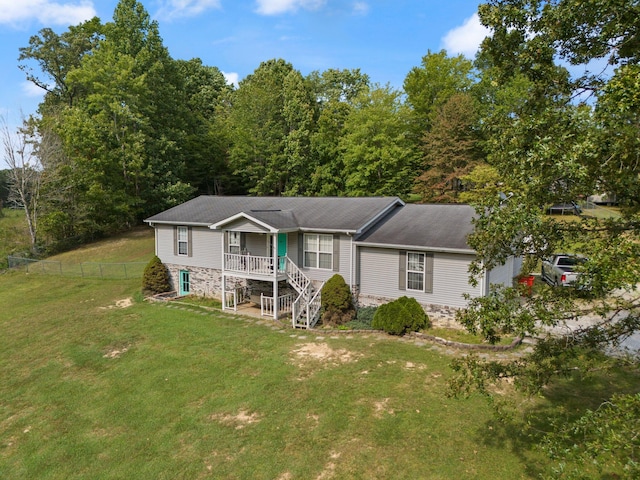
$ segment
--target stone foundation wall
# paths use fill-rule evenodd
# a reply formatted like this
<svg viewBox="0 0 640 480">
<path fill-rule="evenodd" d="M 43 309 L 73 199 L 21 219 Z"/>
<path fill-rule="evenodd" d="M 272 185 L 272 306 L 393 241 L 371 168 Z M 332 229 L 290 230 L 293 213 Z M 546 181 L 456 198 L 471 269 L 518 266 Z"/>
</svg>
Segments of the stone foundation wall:
<svg viewBox="0 0 640 480">
<path fill-rule="evenodd" d="M 421 304 L 422 308 L 428 316 L 433 326 L 437 327 L 458 328 L 464 328 L 455 319 L 455 315 L 458 308 L 440 305 L 430 304 Z M 394 298 L 364 295 L 357 295 L 357 305 L 362 307 L 367 306 L 379 306 L 394 301 Z"/>
<path fill-rule="evenodd" d="M 165 264 L 169 272 L 171 284 L 173 290 L 179 291 L 179 274 L 180 270 L 188 270 L 190 278 L 190 286 L 192 294 L 220 299 L 222 288 L 222 278 L 221 271 L 216 269 L 200 267 L 188 267 L 172 264 Z"/>
</svg>

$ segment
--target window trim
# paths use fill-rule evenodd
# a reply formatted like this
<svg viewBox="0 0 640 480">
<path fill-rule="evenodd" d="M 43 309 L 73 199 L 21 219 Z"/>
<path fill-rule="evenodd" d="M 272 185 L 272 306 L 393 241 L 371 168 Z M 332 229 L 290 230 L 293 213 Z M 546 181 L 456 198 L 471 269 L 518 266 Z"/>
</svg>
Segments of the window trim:
<svg viewBox="0 0 640 480">
<path fill-rule="evenodd" d="M 189 244 L 189 228 L 186 226 L 177 226 L 176 233 L 176 252 L 178 256 L 189 256 L 190 251 Z M 181 244 L 184 244 L 185 252 L 181 254 L 181 247 L 180 249 Z M 183 236 L 183 238 L 180 237 Z"/>
<path fill-rule="evenodd" d="M 332 271 L 334 268 L 334 236 L 331 234 L 309 233 L 304 233 L 303 238 L 302 252 L 303 260 L 303 268 Z M 330 255 L 329 267 L 320 267 L 320 255 Z M 307 239 L 315 236 L 316 242 L 315 249 L 311 250 L 307 250 Z M 326 237 L 330 240 L 330 244 L 327 250 L 321 250 L 321 237 Z M 307 261 L 307 253 L 315 253 L 315 265 L 309 265 Z"/>
<path fill-rule="evenodd" d="M 406 257 L 406 290 L 409 291 L 425 292 L 426 268 L 426 254 L 423 252 L 418 252 L 408 251 Z M 409 279 L 410 274 L 416 274 L 421 276 L 421 280 L 422 288 L 410 288 L 410 284 L 414 282 Z M 420 257 L 420 262 L 421 270 L 414 270 L 410 269 L 410 259 L 412 255 L 416 255 Z"/>
<path fill-rule="evenodd" d="M 233 254 L 242 254 L 242 249 L 241 232 L 237 231 L 228 231 L 228 253 Z M 232 251 L 232 247 L 237 249 L 237 251 Z M 237 239 L 237 243 L 232 243 L 232 239 L 235 242 Z"/>
</svg>

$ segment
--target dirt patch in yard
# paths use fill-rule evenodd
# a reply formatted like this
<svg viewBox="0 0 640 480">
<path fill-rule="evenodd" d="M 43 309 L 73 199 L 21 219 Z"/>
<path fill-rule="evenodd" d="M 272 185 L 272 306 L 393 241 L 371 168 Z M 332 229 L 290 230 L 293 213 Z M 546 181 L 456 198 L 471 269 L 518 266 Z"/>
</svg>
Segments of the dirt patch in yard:
<svg viewBox="0 0 640 480">
<path fill-rule="evenodd" d="M 340 364 L 357 361 L 362 356 L 344 349 L 333 349 L 326 343 L 306 343 L 293 350 L 292 353 L 298 361 L 298 365 L 301 366 L 308 364 L 309 359 L 322 363 L 336 366 Z"/>
<path fill-rule="evenodd" d="M 117 309 L 122 309 L 130 307 L 133 305 L 133 299 L 131 298 L 127 298 L 116 301 L 114 305 L 113 304 L 106 307 L 99 307 L 99 309 L 105 310 L 114 309 L 119 308 Z"/>
<path fill-rule="evenodd" d="M 257 423 L 261 420 L 259 415 L 256 413 L 250 413 L 244 410 L 240 410 L 237 414 L 216 414 L 210 415 L 209 419 L 216 421 L 224 425 L 233 427 L 237 430 L 242 429 L 249 425 Z"/>
<path fill-rule="evenodd" d="M 103 354 L 103 358 L 107 358 L 112 359 L 118 358 L 129 350 L 129 346 L 123 346 L 121 347 L 112 347 L 107 350 L 106 353 Z"/>
</svg>

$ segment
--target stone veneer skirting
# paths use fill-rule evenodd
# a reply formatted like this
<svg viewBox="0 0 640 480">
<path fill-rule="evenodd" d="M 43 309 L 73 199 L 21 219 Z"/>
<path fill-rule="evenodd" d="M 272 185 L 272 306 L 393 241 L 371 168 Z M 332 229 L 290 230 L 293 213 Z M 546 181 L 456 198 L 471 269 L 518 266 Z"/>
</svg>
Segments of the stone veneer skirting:
<svg viewBox="0 0 640 480">
<path fill-rule="evenodd" d="M 173 264 L 165 264 L 169 272 L 170 276 L 172 289 L 178 291 L 179 274 L 180 270 L 187 270 L 190 274 L 190 285 L 192 294 L 221 299 L 222 283 L 222 272 L 216 269 L 201 267 L 189 267 Z M 428 304 L 420 304 L 427 314 L 433 325 L 438 327 L 461 328 L 461 325 L 455 321 L 455 314 L 458 308 L 440 305 Z M 378 306 L 396 300 L 393 298 L 364 295 L 359 293 L 356 286 L 352 286 L 352 291 L 355 300 L 358 306 Z"/>
<path fill-rule="evenodd" d="M 455 319 L 456 311 L 460 310 L 455 307 L 431 304 L 425 304 L 421 303 L 422 308 L 428 316 L 433 326 L 439 327 L 456 328 L 463 328 Z M 357 297 L 357 306 L 377 306 L 394 301 L 395 299 L 391 298 L 359 294 Z"/>
<path fill-rule="evenodd" d="M 201 267 L 189 267 L 173 264 L 165 264 L 169 272 L 172 289 L 179 291 L 179 271 L 184 270 L 189 272 L 191 293 L 200 296 L 216 298 L 221 299 L 222 283 L 222 275 L 220 270 L 216 269 Z"/>
</svg>

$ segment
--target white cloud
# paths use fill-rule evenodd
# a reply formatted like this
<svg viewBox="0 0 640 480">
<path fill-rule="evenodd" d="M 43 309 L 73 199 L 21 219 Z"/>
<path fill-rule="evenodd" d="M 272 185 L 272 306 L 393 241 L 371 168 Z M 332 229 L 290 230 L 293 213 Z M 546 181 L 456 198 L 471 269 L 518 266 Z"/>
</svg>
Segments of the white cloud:
<svg viewBox="0 0 640 480">
<path fill-rule="evenodd" d="M 87 0 L 83 0 L 72 2 L 58 2 L 47 0 L 0 0 L 0 24 L 17 25 L 23 24 L 34 20 L 44 25 L 74 25 L 96 16 L 96 11 L 91 1 Z"/>
<path fill-rule="evenodd" d="M 238 73 L 232 72 L 226 72 L 222 71 L 222 73 L 227 83 L 227 84 L 235 86 L 237 88 L 239 84 L 239 77 Z"/>
<path fill-rule="evenodd" d="M 368 13 L 369 9 L 369 4 L 363 1 L 357 1 L 353 3 L 353 13 L 357 15 L 365 15 Z"/>
<path fill-rule="evenodd" d="M 319 8 L 325 4 L 326 0 L 257 0 L 257 13 L 265 15 L 275 15 L 283 13 L 295 11 L 301 8 L 312 10 Z"/>
<path fill-rule="evenodd" d="M 462 54 L 470 58 L 474 57 L 483 39 L 491 34 L 491 31 L 480 23 L 479 17 L 477 13 L 466 19 L 462 25 L 451 30 L 444 36 L 442 43 L 448 54 L 453 55 Z"/>
<path fill-rule="evenodd" d="M 184 17 L 191 17 L 196 16 L 210 9 L 218 9 L 222 6 L 220 0 L 165 0 L 161 2 L 161 6 L 156 16 L 163 19 L 169 20 L 173 18 Z"/>
<path fill-rule="evenodd" d="M 24 95 L 31 98 L 36 97 L 42 97 L 46 93 L 45 90 L 39 87 L 32 82 L 28 81 L 24 81 L 21 85 L 21 90 Z"/>
</svg>

